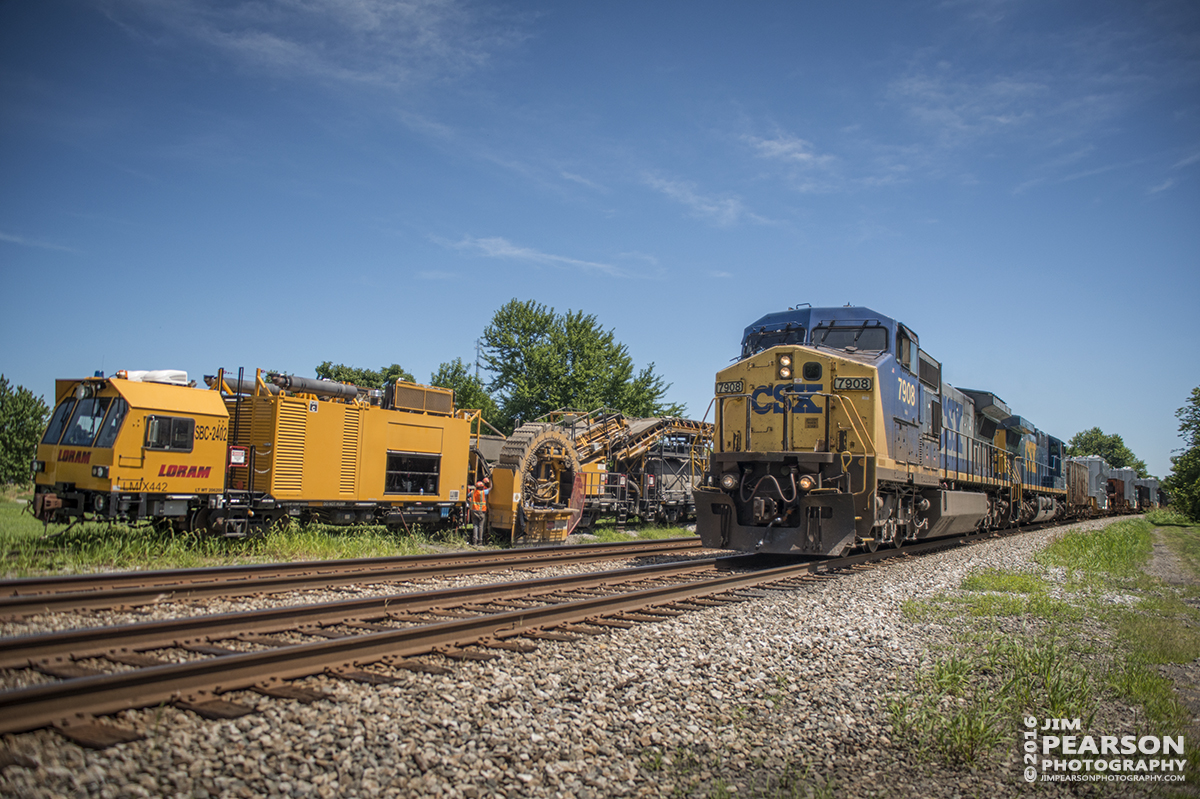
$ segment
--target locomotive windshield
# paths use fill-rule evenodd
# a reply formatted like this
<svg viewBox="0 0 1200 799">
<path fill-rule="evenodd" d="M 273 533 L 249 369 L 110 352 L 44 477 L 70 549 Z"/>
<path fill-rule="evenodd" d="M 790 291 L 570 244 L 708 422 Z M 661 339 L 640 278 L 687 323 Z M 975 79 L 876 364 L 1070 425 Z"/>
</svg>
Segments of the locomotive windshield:
<svg viewBox="0 0 1200 799">
<path fill-rule="evenodd" d="M 813 330 L 812 344 L 836 349 L 864 351 L 883 351 L 887 349 L 887 329 L 881 326 L 869 327 L 860 326 L 846 327 L 839 327 L 819 326 Z"/>
<path fill-rule="evenodd" d="M 746 337 L 743 347 L 742 357 L 747 357 L 775 346 L 803 344 L 805 331 L 803 327 L 796 327 L 788 329 L 767 331 L 761 330 L 753 332 Z"/>
<path fill-rule="evenodd" d="M 58 405 L 42 440 L 43 444 L 53 445 L 58 443 L 67 420 L 71 414 L 74 408 L 76 400 L 72 397 L 64 400 Z"/>
<path fill-rule="evenodd" d="M 89 397 L 79 401 L 63 436 L 61 444 L 65 446 L 74 446 L 91 447 L 111 402 L 111 397 Z"/>
</svg>

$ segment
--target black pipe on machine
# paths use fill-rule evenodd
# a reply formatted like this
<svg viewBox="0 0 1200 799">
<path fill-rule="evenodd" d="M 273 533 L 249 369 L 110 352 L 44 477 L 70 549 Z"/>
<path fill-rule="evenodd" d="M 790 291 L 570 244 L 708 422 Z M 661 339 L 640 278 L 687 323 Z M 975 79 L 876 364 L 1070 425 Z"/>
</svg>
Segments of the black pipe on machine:
<svg viewBox="0 0 1200 799">
<path fill-rule="evenodd" d="M 316 379 L 290 375 L 270 374 L 269 381 L 280 388 L 295 393 L 304 393 L 333 398 L 352 399 L 358 396 L 359 390 L 357 386 Z"/>
</svg>

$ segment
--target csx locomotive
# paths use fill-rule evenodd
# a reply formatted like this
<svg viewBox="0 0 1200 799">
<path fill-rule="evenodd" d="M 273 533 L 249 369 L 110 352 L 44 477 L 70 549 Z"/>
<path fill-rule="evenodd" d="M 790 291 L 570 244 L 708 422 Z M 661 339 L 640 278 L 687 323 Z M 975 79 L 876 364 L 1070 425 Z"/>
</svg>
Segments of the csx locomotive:
<svg viewBox="0 0 1200 799">
<path fill-rule="evenodd" d="M 1086 495 L 1070 491 L 1062 441 L 1037 429 L 990 391 L 957 388 L 943 382 L 941 364 L 921 348 L 916 332 L 900 322 L 866 307 L 801 308 L 766 315 L 745 329 L 740 361 L 716 373 L 714 450 L 703 486 L 694 490 L 699 533 L 706 546 L 759 552 L 836 556 L 850 551 L 1044 520 L 1077 512 L 1087 501 Z"/>
</svg>

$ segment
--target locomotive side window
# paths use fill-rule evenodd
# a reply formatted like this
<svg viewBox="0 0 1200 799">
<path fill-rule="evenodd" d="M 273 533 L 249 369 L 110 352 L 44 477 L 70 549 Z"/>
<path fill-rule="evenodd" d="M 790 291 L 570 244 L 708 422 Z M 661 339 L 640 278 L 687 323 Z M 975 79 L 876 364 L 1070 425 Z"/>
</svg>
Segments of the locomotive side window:
<svg viewBox="0 0 1200 799">
<path fill-rule="evenodd" d="M 182 417 L 148 416 L 146 423 L 146 433 L 145 448 L 149 449 L 179 451 L 191 451 L 193 447 L 195 419 Z"/>
<path fill-rule="evenodd" d="M 111 448 L 114 444 L 128 407 L 127 402 L 122 398 L 117 398 L 113 403 L 96 439 L 95 446 L 101 448 Z"/>
<path fill-rule="evenodd" d="M 819 326 L 813 330 L 812 340 L 813 344 L 837 349 L 867 351 L 883 351 L 887 349 L 887 329 L 880 326 L 868 327 L 857 325 L 848 327 L 837 327 Z"/>
<path fill-rule="evenodd" d="M 440 456 L 395 452 L 388 452 L 385 479 L 385 493 L 400 494 L 437 495 L 440 472 Z"/>
<path fill-rule="evenodd" d="M 57 444 L 61 436 L 67 420 L 73 411 L 76 400 L 70 397 L 59 404 L 40 443 L 51 445 Z"/>
<path fill-rule="evenodd" d="M 914 363 L 914 358 L 916 346 L 912 339 L 902 327 L 898 327 L 897 334 L 897 351 L 896 349 L 897 360 L 902 366 L 910 372 L 915 372 Z"/>
<path fill-rule="evenodd" d="M 78 401 L 62 439 L 61 444 L 65 446 L 74 446 L 91 447 L 96 436 L 112 398 L 108 397 L 89 397 Z"/>
</svg>

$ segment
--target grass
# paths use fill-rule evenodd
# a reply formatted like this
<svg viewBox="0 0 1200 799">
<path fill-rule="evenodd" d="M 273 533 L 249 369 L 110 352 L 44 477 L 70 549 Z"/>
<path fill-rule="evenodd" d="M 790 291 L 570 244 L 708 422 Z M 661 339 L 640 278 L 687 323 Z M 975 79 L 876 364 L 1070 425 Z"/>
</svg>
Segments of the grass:
<svg viewBox="0 0 1200 799">
<path fill-rule="evenodd" d="M 927 666 L 908 688 L 896 692 L 888 702 L 892 725 L 898 736 L 923 757 L 955 766 L 981 767 L 998 749 L 1002 757 L 1016 751 L 1013 736 L 1022 716 L 1080 719 L 1083 726 L 1120 723 L 1103 714 L 1115 704 L 1132 706 L 1139 734 L 1193 736 L 1190 711 L 1178 701 L 1173 682 L 1158 671 L 1161 664 L 1190 663 L 1200 656 L 1200 612 L 1183 600 L 1196 594 L 1195 589 L 1179 589 L 1147 576 L 1144 571 L 1152 551 L 1154 527 L 1169 525 L 1162 534 L 1187 567 L 1200 579 L 1200 529 L 1161 511 L 1147 519 L 1122 519 L 1097 532 L 1072 532 L 1055 540 L 1035 557 L 1040 572 L 982 571 L 966 577 L 957 593 L 904 603 L 902 617 L 913 623 L 936 622 L 954 627 L 960 639 L 953 649 Z M 1134 604 L 1113 602 L 1113 595 L 1138 597 Z M 1189 781 L 1200 775 L 1189 770 Z"/>
<path fill-rule="evenodd" d="M 655 523 L 627 523 L 625 531 L 618 530 L 614 521 L 604 520 L 597 523 L 587 532 L 596 537 L 597 541 L 603 543 L 616 543 L 634 540 L 655 540 L 688 536 L 694 534 L 678 526 L 667 526 Z"/>
<path fill-rule="evenodd" d="M 3 577 L 97 571 L 184 568 L 245 563 L 392 557 L 468 548 L 467 530 L 428 531 L 415 526 L 411 533 L 384 526 L 368 525 L 343 526 L 289 523 L 275 526 L 262 535 L 241 539 L 206 536 L 162 530 L 148 524 L 136 525 L 84 522 L 69 528 L 60 524 L 43 525 L 28 512 L 33 488 L 5 486 L 0 494 L 0 552 L 3 556 Z M 680 528 L 653 527 L 641 529 L 635 537 L 610 531 L 600 541 L 627 541 L 637 538 L 661 539 L 688 534 Z"/>
<path fill-rule="evenodd" d="M 1039 554 L 1036 560 L 1043 565 L 1065 567 L 1069 576 L 1081 571 L 1093 577 L 1130 578 L 1139 575 L 1149 556 L 1152 548 L 1151 531 L 1153 526 L 1144 519 L 1125 519 L 1109 525 L 1099 532 L 1075 531 L 1058 538 Z"/>
</svg>

